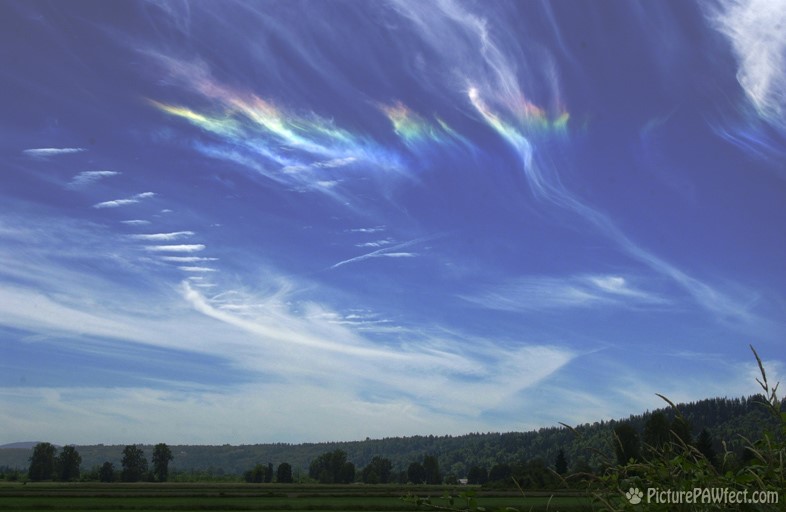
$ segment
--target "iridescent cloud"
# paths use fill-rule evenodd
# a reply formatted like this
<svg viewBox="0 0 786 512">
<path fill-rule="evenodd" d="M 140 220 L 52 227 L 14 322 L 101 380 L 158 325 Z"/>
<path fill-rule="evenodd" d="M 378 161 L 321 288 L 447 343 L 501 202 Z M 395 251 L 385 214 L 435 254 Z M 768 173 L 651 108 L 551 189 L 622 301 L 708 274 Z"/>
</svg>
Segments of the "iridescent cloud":
<svg viewBox="0 0 786 512">
<path fill-rule="evenodd" d="M 468 147 L 472 146 L 470 142 L 459 134 L 441 119 L 436 118 L 431 122 L 412 110 L 400 101 L 390 105 L 379 105 L 380 109 L 390 121 L 393 126 L 394 131 L 410 150 L 421 151 L 430 147 L 435 144 L 439 146 L 461 143 Z"/>
<path fill-rule="evenodd" d="M 181 119 L 216 137 L 213 141 L 195 141 L 192 146 L 211 157 L 229 160 L 251 168 L 279 182 L 300 187 L 304 186 L 325 191 L 325 183 L 334 184 L 340 168 L 361 164 L 372 164 L 376 170 L 400 170 L 399 157 L 365 135 L 350 131 L 339 126 L 332 120 L 309 111 L 294 111 L 251 92 L 238 90 L 217 82 L 200 66 L 176 63 L 170 59 L 159 57 L 173 74 L 200 96 L 204 106 L 199 108 L 148 100 L 151 105 L 162 112 Z"/>
</svg>

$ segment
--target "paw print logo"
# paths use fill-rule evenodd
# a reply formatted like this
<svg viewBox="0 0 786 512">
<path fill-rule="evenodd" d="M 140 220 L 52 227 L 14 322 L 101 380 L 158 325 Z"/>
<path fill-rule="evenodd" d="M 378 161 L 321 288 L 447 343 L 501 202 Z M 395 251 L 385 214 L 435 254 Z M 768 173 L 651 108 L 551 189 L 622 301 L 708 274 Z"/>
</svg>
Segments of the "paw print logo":
<svg viewBox="0 0 786 512">
<path fill-rule="evenodd" d="M 643 496 L 643 492 L 637 488 L 630 487 L 629 491 L 624 493 L 626 498 L 628 499 L 631 504 L 636 505 L 641 503 Z"/>
</svg>

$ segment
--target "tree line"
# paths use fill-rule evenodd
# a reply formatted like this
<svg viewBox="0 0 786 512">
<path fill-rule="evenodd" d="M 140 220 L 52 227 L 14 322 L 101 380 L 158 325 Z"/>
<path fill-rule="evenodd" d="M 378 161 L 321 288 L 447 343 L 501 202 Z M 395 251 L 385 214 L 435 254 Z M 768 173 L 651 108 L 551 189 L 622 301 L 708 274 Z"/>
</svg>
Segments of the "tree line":
<svg viewBox="0 0 786 512">
<path fill-rule="evenodd" d="M 438 456 L 442 480 L 448 482 L 466 478 L 471 482 L 493 483 L 499 475 L 525 476 L 538 474 L 538 468 L 548 468 L 546 482 L 557 470 L 557 460 L 561 451 L 568 473 L 600 473 L 603 469 L 605 454 L 614 455 L 626 429 L 634 431 L 639 438 L 639 456 L 648 454 L 642 446 L 662 443 L 663 427 L 678 431 L 673 409 L 663 409 L 615 421 L 602 421 L 572 428 L 552 427 L 529 432 L 477 433 L 460 436 L 427 436 L 399 437 L 352 442 L 224 446 L 178 446 L 178 470 L 169 478 L 184 481 L 249 479 L 253 482 L 278 481 L 277 469 L 256 462 L 273 461 L 288 466 L 294 481 L 347 481 L 351 470 L 348 464 L 340 473 L 332 470 L 339 465 L 324 458 L 318 471 L 311 473 L 311 464 L 324 454 L 340 450 L 346 454 L 344 462 L 351 462 L 355 472 L 353 482 L 425 482 L 418 465 L 424 466 L 424 454 Z M 715 398 L 678 406 L 698 447 L 719 453 L 727 448 L 742 462 L 747 456 L 741 438 L 757 439 L 765 429 L 772 429 L 772 420 L 760 406 L 761 396 L 755 395 L 747 398 Z M 124 480 L 124 471 L 115 455 L 124 449 L 117 446 L 64 447 L 41 467 L 59 467 L 49 472 L 51 479 L 99 479 L 111 474 L 113 480 Z M 32 473 L 14 469 L 24 466 L 30 456 L 30 450 L 4 449 L 0 451 L 0 479 L 32 478 Z M 76 476 L 72 460 L 77 449 L 89 471 Z M 152 471 L 138 471 L 142 480 L 160 480 Z M 19 454 L 17 462 L 7 457 L 12 453 Z M 636 449 L 624 456 L 629 460 L 631 453 L 636 457 Z M 137 448 L 156 451 L 154 446 Z M 70 468 L 64 474 L 59 468 Z M 623 432 L 614 432 L 623 425 Z"/>
<path fill-rule="evenodd" d="M 158 482 L 166 482 L 169 477 L 169 464 L 174 458 L 171 449 L 163 442 L 154 446 L 152 457 L 152 467 L 149 467 L 148 461 L 141 447 L 134 445 L 127 445 L 123 450 L 120 472 L 115 468 L 113 463 L 106 461 L 101 465 L 92 469 L 88 475 L 82 475 L 81 470 L 82 458 L 74 445 L 64 446 L 58 455 L 56 446 L 46 441 L 35 445 L 31 456 L 27 476 L 30 481 L 40 481 L 55 480 L 62 481 L 89 480 L 98 480 L 102 482 L 112 482 L 116 481 L 131 482 L 145 481 Z"/>
</svg>

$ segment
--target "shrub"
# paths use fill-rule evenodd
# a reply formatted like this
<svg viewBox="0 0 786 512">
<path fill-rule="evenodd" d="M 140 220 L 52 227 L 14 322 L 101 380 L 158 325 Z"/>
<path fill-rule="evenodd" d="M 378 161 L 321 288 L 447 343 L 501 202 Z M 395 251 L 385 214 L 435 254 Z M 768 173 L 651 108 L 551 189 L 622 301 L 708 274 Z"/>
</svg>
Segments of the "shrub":
<svg viewBox="0 0 786 512">
<path fill-rule="evenodd" d="M 734 493 L 735 497 L 769 496 L 770 503 L 735 503 L 733 509 L 756 511 L 783 510 L 783 504 L 777 503 L 786 485 L 784 462 L 786 458 L 786 412 L 782 412 L 782 403 L 777 396 L 777 385 L 770 387 L 761 359 L 751 345 L 762 378 L 756 380 L 764 392 L 762 404 L 776 419 L 779 428 L 774 432 L 767 430 L 759 440 L 744 439 L 748 460 L 741 464 L 736 461 L 732 452 L 726 449 L 717 465 L 703 451 L 696 447 L 673 426 L 671 440 L 658 447 L 649 447 L 647 458 L 619 465 L 610 465 L 596 483 L 593 493 L 595 499 L 604 509 L 614 512 L 641 509 L 639 503 L 646 503 L 648 511 L 691 511 L 728 510 L 730 504 L 728 499 L 721 498 L 721 493 Z M 666 397 L 658 395 L 673 407 L 678 418 L 684 423 L 684 419 L 673 403 Z M 654 492 L 654 488 L 671 494 Z M 683 503 L 673 503 L 676 499 Z"/>
</svg>

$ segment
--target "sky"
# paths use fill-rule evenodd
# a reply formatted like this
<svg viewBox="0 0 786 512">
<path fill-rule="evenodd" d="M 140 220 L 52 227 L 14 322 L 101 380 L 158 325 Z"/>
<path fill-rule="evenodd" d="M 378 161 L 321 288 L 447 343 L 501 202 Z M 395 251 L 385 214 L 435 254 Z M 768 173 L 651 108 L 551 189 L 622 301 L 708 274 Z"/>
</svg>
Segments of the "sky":
<svg viewBox="0 0 786 512">
<path fill-rule="evenodd" d="M 526 430 L 624 417 L 667 405 L 655 393 L 677 402 L 756 393 L 758 369 L 749 345 L 756 347 L 773 383 L 786 374 L 786 30 L 786 1 L 774 0 L 626 2 L 292 1 L 1 1 L 0 16 L 0 443 L 35 440 L 65 444 L 122 443 L 223 444 L 354 440 L 395 436 Z"/>
</svg>

